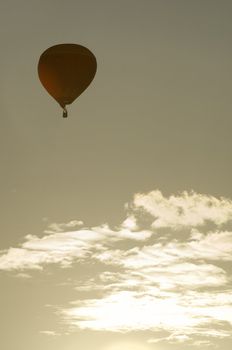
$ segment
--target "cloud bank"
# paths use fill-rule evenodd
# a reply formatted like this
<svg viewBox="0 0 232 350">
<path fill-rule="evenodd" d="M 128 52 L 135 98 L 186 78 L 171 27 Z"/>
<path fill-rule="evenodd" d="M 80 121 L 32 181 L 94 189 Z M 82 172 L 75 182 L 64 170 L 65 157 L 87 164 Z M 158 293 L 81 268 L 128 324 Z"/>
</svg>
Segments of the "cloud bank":
<svg viewBox="0 0 232 350">
<path fill-rule="evenodd" d="M 48 265 L 57 265 L 61 268 L 75 268 L 76 264 L 94 262 L 94 270 L 91 276 L 71 287 L 76 289 L 77 298 L 66 307 L 60 309 L 60 315 L 69 326 L 84 329 L 119 332 L 140 331 L 150 331 L 155 333 L 147 342 L 154 343 L 161 341 L 188 343 L 198 346 L 207 345 L 217 339 L 223 339 L 230 336 L 232 327 L 232 295 L 230 262 L 232 261 L 232 232 L 231 228 L 232 212 L 232 201 L 225 198 L 218 198 L 193 192 L 165 197 L 159 190 L 143 194 L 136 194 L 132 202 L 126 205 L 126 215 L 124 220 L 117 228 L 110 228 L 108 224 L 89 228 L 84 227 L 83 222 L 74 220 L 69 223 L 54 223 L 49 226 L 43 237 L 27 235 L 21 245 L 1 252 L 0 261 L 0 270 L 9 272 L 14 271 L 20 276 L 38 270 L 46 269 Z M 96 297 L 78 299 L 78 293 L 96 292 Z M 164 332 L 165 336 L 154 336 L 158 332 Z"/>
</svg>

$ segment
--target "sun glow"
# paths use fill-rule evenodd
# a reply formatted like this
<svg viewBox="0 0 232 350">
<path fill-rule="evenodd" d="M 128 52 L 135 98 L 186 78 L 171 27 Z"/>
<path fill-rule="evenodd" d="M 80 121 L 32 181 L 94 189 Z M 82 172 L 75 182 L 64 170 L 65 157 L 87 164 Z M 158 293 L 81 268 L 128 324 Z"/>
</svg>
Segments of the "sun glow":
<svg viewBox="0 0 232 350">
<path fill-rule="evenodd" d="M 121 343 L 114 344 L 107 347 L 103 350 L 149 350 L 149 348 L 141 344 L 138 344 L 134 342 L 119 342 Z"/>
</svg>

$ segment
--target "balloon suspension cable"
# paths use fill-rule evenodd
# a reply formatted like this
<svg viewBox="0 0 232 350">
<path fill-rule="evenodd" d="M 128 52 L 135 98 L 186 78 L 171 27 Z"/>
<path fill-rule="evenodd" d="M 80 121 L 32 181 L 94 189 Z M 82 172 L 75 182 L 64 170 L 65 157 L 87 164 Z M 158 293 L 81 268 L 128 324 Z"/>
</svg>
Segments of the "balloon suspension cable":
<svg viewBox="0 0 232 350">
<path fill-rule="evenodd" d="M 68 116 L 68 112 L 66 106 L 63 108 L 63 118 L 67 118 Z"/>
</svg>

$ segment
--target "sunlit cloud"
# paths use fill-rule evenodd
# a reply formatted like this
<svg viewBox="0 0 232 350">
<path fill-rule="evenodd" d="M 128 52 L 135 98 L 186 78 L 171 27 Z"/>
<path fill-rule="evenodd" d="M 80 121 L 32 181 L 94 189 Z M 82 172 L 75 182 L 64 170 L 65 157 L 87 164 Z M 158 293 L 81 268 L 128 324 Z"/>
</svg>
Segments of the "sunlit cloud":
<svg viewBox="0 0 232 350">
<path fill-rule="evenodd" d="M 156 289 L 153 294 L 151 287 L 149 292 L 127 291 L 119 291 L 108 295 L 100 299 L 94 299 L 78 302 L 71 307 L 63 311 L 64 314 L 69 323 L 83 329 L 105 330 L 116 331 L 153 330 L 161 329 L 171 332 L 182 330 L 182 335 L 199 334 L 199 329 L 201 329 L 201 335 L 224 336 L 225 332 L 217 330 L 214 334 L 210 334 L 209 329 L 205 328 L 211 324 L 215 327 L 215 321 L 222 322 L 226 322 L 231 325 L 232 323 L 232 295 L 228 296 L 224 302 L 217 301 L 217 297 L 222 300 L 226 293 L 220 293 L 214 298 L 209 292 L 208 294 L 197 292 L 184 295 L 176 292 L 170 293 L 159 293 Z"/>
<path fill-rule="evenodd" d="M 45 233 L 49 233 L 62 232 L 70 229 L 70 228 L 72 229 L 76 227 L 79 227 L 84 225 L 83 221 L 77 220 L 71 220 L 70 222 L 66 223 L 53 223 L 49 225 L 47 231 L 46 229 Z"/>
<path fill-rule="evenodd" d="M 136 194 L 133 203 L 135 208 L 141 208 L 151 214 L 154 218 L 152 226 L 156 228 L 166 227 L 175 228 L 175 229 L 186 226 L 194 227 L 204 225 L 208 220 L 218 225 L 224 224 L 232 219 L 232 201 L 228 199 L 222 198 L 219 199 L 212 196 L 204 195 L 193 192 L 184 192 L 177 196 L 173 195 L 166 198 L 160 191 L 156 190 L 146 194 Z"/>
<path fill-rule="evenodd" d="M 59 264 L 62 268 L 69 267 L 75 260 L 86 259 L 96 250 L 100 252 L 105 251 L 107 244 L 124 240 L 129 240 L 142 241 L 150 237 L 151 233 L 148 231 L 132 232 L 128 229 L 123 227 L 116 231 L 111 230 L 107 225 L 96 227 L 89 229 L 81 229 L 77 231 L 57 232 L 48 234 L 41 238 L 33 235 L 27 235 L 25 238 L 25 242 L 18 248 L 10 248 L 0 256 L 0 270 L 14 270 L 37 269 L 42 270 L 44 265 L 51 264 Z"/>
<path fill-rule="evenodd" d="M 213 197 L 192 192 L 184 192 L 176 196 L 165 197 L 159 190 L 144 194 L 137 194 L 132 202 L 127 204 L 125 218 L 116 228 L 107 224 L 91 227 L 85 227 L 82 221 L 74 220 L 68 223 L 54 223 L 49 225 L 42 236 L 27 235 L 22 244 L 1 252 L 0 259 L 0 270 L 16 273 L 18 277 L 25 278 L 35 270 L 41 271 L 54 264 L 62 268 L 76 268 L 77 263 L 93 264 L 94 270 L 77 281 L 69 283 L 69 287 L 74 289 L 77 294 L 77 301 L 70 301 L 70 304 L 59 308 L 59 314 L 68 327 L 79 329 L 119 332 L 146 331 L 154 332 L 154 336 L 148 338 L 148 343 L 170 342 L 191 344 L 197 347 L 208 346 L 216 339 L 223 339 L 231 336 L 232 324 L 232 305 L 231 270 L 228 265 L 232 260 L 232 233 L 231 229 L 232 203 L 229 199 Z M 41 331 L 48 336 L 50 331 Z M 157 332 L 166 334 L 158 337 Z"/>
<path fill-rule="evenodd" d="M 57 332 L 48 330 L 44 330 L 46 331 L 40 331 L 40 335 L 41 334 L 48 336 L 53 336 L 51 337 L 59 336 L 59 334 Z"/>
</svg>

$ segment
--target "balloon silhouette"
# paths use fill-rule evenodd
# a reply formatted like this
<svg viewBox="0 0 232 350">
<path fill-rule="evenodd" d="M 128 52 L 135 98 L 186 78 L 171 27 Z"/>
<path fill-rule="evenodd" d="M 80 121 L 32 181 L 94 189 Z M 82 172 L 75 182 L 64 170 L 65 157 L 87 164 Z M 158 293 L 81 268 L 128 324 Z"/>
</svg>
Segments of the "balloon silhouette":
<svg viewBox="0 0 232 350">
<path fill-rule="evenodd" d="M 48 92 L 59 104 L 63 109 L 63 116 L 64 118 L 68 116 L 66 106 L 72 103 L 90 84 L 96 73 L 97 65 L 96 58 L 90 50 L 80 45 L 74 44 L 60 44 L 48 48 L 40 57 L 38 65 L 38 73 L 41 83 Z"/>
</svg>

